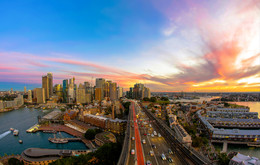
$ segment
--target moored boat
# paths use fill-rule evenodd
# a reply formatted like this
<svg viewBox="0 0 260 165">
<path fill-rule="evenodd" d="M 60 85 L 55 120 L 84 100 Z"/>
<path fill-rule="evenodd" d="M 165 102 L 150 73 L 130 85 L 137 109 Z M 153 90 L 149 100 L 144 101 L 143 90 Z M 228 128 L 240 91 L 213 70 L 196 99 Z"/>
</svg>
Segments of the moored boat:
<svg viewBox="0 0 260 165">
<path fill-rule="evenodd" d="M 14 131 L 14 128 L 10 128 L 10 131 Z"/>
<path fill-rule="evenodd" d="M 22 144 L 24 142 L 21 140 L 19 140 L 19 143 Z"/>
<path fill-rule="evenodd" d="M 14 136 L 18 136 L 19 132 L 20 131 L 15 129 L 13 132 L 13 133 Z"/>
</svg>

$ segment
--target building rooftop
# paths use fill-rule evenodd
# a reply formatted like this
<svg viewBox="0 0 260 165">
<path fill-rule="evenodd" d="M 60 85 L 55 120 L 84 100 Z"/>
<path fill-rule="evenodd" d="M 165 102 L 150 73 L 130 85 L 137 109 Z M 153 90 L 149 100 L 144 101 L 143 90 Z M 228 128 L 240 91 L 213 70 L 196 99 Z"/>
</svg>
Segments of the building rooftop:
<svg viewBox="0 0 260 165">
<path fill-rule="evenodd" d="M 238 136 L 245 135 L 259 135 L 260 137 L 260 130 L 252 130 L 246 129 L 248 130 L 236 129 L 226 129 L 220 128 L 222 129 L 214 128 L 214 132 L 213 132 L 214 134 L 229 135 L 240 135 Z"/>
<path fill-rule="evenodd" d="M 31 161 L 41 161 L 52 160 L 56 160 L 60 158 L 62 155 L 62 157 L 67 156 L 71 156 L 72 152 L 71 150 L 67 150 L 49 149 L 33 148 L 29 148 L 25 150 L 24 150 L 21 155 L 24 160 Z"/>
<path fill-rule="evenodd" d="M 249 109 L 247 108 L 217 108 L 217 111 L 234 111 L 235 113 L 235 111 L 239 112 L 242 111 L 249 112 Z"/>
<path fill-rule="evenodd" d="M 48 119 L 46 120 L 55 119 L 58 117 L 59 117 L 59 116 L 62 112 L 58 110 L 55 110 L 51 112 L 44 116 L 43 119 Z"/>
<path fill-rule="evenodd" d="M 260 160 L 258 158 L 254 157 L 246 156 L 242 154 L 239 153 L 231 159 L 230 163 L 231 165 L 236 164 L 251 165 L 258 165 L 260 164 Z"/>
</svg>

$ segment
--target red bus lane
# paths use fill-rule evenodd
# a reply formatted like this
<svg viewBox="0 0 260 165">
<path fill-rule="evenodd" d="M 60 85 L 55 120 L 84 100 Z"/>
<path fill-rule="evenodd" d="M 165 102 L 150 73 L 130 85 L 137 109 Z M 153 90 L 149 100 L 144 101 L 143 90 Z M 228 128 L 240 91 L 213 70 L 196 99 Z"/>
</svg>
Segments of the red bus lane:
<svg viewBox="0 0 260 165">
<path fill-rule="evenodd" d="M 136 147 L 137 163 L 139 165 L 144 165 L 143 150 L 142 152 L 141 142 L 140 135 L 138 130 L 138 126 L 136 117 L 134 105 L 133 108 L 133 115 L 134 123 L 135 137 L 136 141 L 135 139 Z"/>
</svg>

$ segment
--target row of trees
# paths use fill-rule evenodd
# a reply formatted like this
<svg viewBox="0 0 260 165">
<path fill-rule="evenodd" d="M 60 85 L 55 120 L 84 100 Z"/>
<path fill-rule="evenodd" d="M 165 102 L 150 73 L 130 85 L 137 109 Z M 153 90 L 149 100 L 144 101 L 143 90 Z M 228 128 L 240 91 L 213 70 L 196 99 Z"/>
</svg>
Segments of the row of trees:
<svg viewBox="0 0 260 165">
<path fill-rule="evenodd" d="M 158 98 L 156 97 L 152 97 L 150 98 L 147 97 L 143 98 L 143 101 L 146 101 L 155 102 L 159 100 L 164 101 L 169 101 L 168 97 L 162 97 Z"/>
<path fill-rule="evenodd" d="M 59 159 L 52 163 L 49 164 L 52 165 L 116 165 L 118 160 L 120 156 L 122 147 L 120 143 L 107 143 L 102 146 L 96 151 L 85 155 L 81 155 L 77 157 L 76 156 L 60 159 Z"/>
</svg>

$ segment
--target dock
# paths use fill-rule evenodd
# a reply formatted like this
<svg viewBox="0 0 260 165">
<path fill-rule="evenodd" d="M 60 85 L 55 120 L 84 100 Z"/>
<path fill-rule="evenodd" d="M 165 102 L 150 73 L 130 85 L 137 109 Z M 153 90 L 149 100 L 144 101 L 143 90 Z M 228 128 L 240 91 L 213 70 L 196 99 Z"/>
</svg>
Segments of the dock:
<svg viewBox="0 0 260 165">
<path fill-rule="evenodd" d="M 71 135 L 81 139 L 82 142 L 90 149 L 94 149 L 95 147 L 90 140 L 87 140 L 84 136 L 84 134 L 78 131 L 64 125 L 50 125 L 46 126 L 40 126 L 38 130 L 36 131 L 52 131 L 54 130 L 58 132 L 65 132 Z"/>
<path fill-rule="evenodd" d="M 29 133 L 37 132 L 40 126 L 41 125 L 36 124 L 34 125 L 28 129 L 25 131 Z"/>
<path fill-rule="evenodd" d="M 61 140 L 74 141 L 82 141 L 82 139 L 80 138 L 49 138 L 49 141 L 54 140 Z"/>
</svg>

